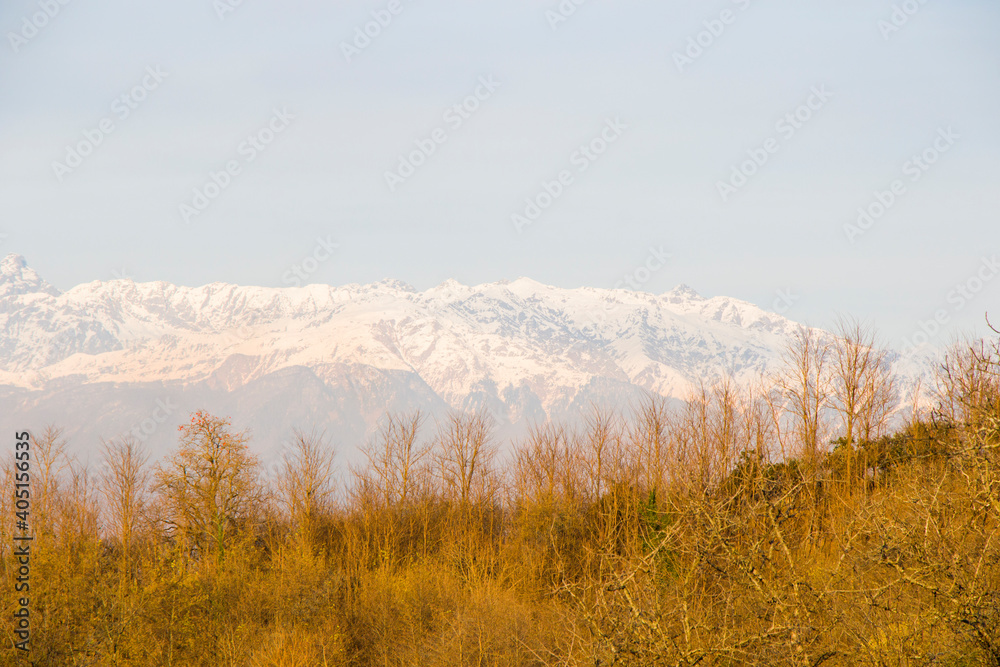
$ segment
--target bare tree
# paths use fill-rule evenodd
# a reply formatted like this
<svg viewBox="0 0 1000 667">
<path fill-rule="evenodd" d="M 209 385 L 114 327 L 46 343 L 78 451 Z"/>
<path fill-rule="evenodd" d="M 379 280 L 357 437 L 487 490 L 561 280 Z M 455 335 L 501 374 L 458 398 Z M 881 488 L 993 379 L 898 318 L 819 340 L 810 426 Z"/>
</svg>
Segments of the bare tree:
<svg viewBox="0 0 1000 667">
<path fill-rule="evenodd" d="M 764 386 L 757 384 L 749 386 L 744 397 L 742 410 L 743 426 L 747 444 L 747 450 L 751 451 L 758 460 L 762 461 L 769 458 L 777 452 L 775 447 L 777 438 L 774 421 L 771 417 L 768 392 Z"/>
<path fill-rule="evenodd" d="M 872 361 L 873 336 L 871 329 L 855 320 L 840 318 L 837 323 L 832 380 L 833 405 L 842 418 L 845 442 L 849 448 L 853 446 L 856 426 L 860 416 L 866 381 Z"/>
<path fill-rule="evenodd" d="M 820 452 L 820 442 L 824 431 L 823 414 L 828 405 L 829 396 L 827 374 L 828 347 L 819 337 L 817 331 L 801 325 L 787 346 L 783 355 L 784 367 L 776 379 L 776 386 L 785 404 L 786 412 L 791 418 L 801 456 L 810 464 L 817 462 Z"/>
<path fill-rule="evenodd" d="M 938 404 L 934 417 L 954 426 L 967 428 L 999 410 L 995 400 L 1000 393 L 1000 342 L 993 347 L 981 341 L 960 341 L 952 344 L 936 373 L 934 394 Z"/>
<path fill-rule="evenodd" d="M 105 467 L 100 480 L 100 491 L 105 501 L 107 525 L 113 535 L 118 539 L 121 546 L 123 563 L 127 561 L 131 552 L 134 537 L 147 501 L 149 474 L 146 466 L 148 455 L 131 435 L 102 444 L 103 456 Z"/>
<path fill-rule="evenodd" d="M 363 450 L 369 464 L 366 469 L 354 471 L 362 488 L 371 489 L 378 497 L 383 507 L 404 506 L 418 494 L 425 479 L 426 460 L 431 450 L 430 446 L 418 441 L 419 430 L 423 422 L 423 415 L 419 411 L 406 415 L 387 415 L 383 421 L 377 437 Z"/>
<path fill-rule="evenodd" d="M 516 493 L 520 498 L 538 502 L 542 505 L 550 505 L 558 501 L 574 501 L 578 488 L 573 451 L 571 445 L 571 438 L 565 427 L 547 423 L 532 428 L 525 443 L 516 451 L 514 462 L 514 472 Z"/>
<path fill-rule="evenodd" d="M 624 475 L 623 466 L 622 440 L 623 436 L 621 422 L 613 412 L 594 405 L 586 419 L 584 442 L 583 461 L 587 478 L 587 491 L 591 502 L 598 502 L 613 482 L 620 481 Z"/>
<path fill-rule="evenodd" d="M 835 341 L 831 377 L 832 405 L 841 418 L 846 449 L 846 474 L 849 481 L 855 473 L 855 445 L 857 440 L 868 441 L 883 434 L 890 415 L 896 404 L 896 383 L 888 361 L 888 352 L 881 348 L 872 328 L 852 318 L 842 318 L 838 321 Z"/>
<path fill-rule="evenodd" d="M 490 414 L 480 411 L 466 414 L 457 413 L 450 415 L 440 427 L 437 437 L 436 458 L 437 467 L 446 497 L 466 509 L 470 504 L 490 499 L 496 490 L 492 485 L 492 465 L 497 447 L 494 437 L 496 422 Z"/>
<path fill-rule="evenodd" d="M 881 345 L 872 328 L 853 319 L 842 319 L 838 321 L 832 378 L 834 406 L 842 418 L 846 443 L 852 446 L 857 438 L 867 440 L 881 435 L 885 428 L 889 416 L 896 406 L 896 379 L 891 370 L 888 353 Z"/>
<path fill-rule="evenodd" d="M 858 435 L 864 441 L 870 441 L 884 435 L 888 429 L 890 418 L 899 406 L 898 380 L 891 368 L 888 352 L 883 350 L 875 353 L 875 361 L 871 366 L 863 390 Z"/>
<path fill-rule="evenodd" d="M 676 465 L 683 454 L 676 451 L 675 441 L 671 439 L 670 430 L 674 426 L 672 416 L 667 407 L 665 399 L 659 396 L 650 395 L 634 410 L 628 434 L 629 445 L 633 450 L 633 459 L 639 463 L 643 489 L 657 497 L 667 487 L 668 477 L 680 474 L 683 468 Z"/>
<path fill-rule="evenodd" d="M 75 461 L 70 461 L 67 489 L 63 504 L 63 518 L 67 536 L 72 540 L 99 535 L 100 516 L 99 505 L 99 489 L 88 466 Z"/>
<path fill-rule="evenodd" d="M 282 460 L 278 482 L 278 488 L 282 504 L 291 520 L 306 535 L 310 535 L 318 518 L 331 512 L 335 488 L 333 480 L 333 462 L 335 453 L 321 435 L 295 430 L 291 447 Z"/>
<path fill-rule="evenodd" d="M 34 460 L 32 480 L 34 502 L 33 502 L 36 518 L 35 532 L 42 540 L 46 534 L 54 533 L 58 498 L 61 482 L 61 478 L 69 463 L 66 453 L 66 442 L 63 436 L 63 429 L 48 425 L 38 437 L 33 437 L 33 452 Z"/>
</svg>

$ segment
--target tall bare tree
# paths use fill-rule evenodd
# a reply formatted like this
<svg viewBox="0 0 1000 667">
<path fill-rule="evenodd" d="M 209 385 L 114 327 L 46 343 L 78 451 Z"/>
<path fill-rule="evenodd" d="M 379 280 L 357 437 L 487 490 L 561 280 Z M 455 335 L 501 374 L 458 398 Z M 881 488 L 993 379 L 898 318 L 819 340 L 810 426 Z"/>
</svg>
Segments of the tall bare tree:
<svg viewBox="0 0 1000 667">
<path fill-rule="evenodd" d="M 829 386 L 827 374 L 828 348 L 826 342 L 821 340 L 817 331 L 800 325 L 786 347 L 783 355 L 784 367 L 776 379 L 776 386 L 784 402 L 786 414 L 791 417 L 794 432 L 797 437 L 799 454 L 807 463 L 815 463 L 821 451 L 821 441 L 824 430 L 823 416 L 829 400 Z"/>
<path fill-rule="evenodd" d="M 290 449 L 286 452 L 281 463 L 278 486 L 281 501 L 290 519 L 305 536 L 311 536 L 318 519 L 332 510 L 335 487 L 333 478 L 334 458 L 335 453 L 321 434 L 303 432 L 295 429 Z"/>
<path fill-rule="evenodd" d="M 382 507 L 404 506 L 422 490 L 421 486 L 425 481 L 427 459 L 432 447 L 418 439 L 420 429 L 424 419 L 422 414 L 418 411 L 404 415 L 386 414 L 377 436 L 363 451 L 369 465 L 364 469 L 354 471 L 361 485 L 376 494 Z"/>
<path fill-rule="evenodd" d="M 632 457 L 640 467 L 641 483 L 645 491 L 658 497 L 667 486 L 670 477 L 680 474 L 683 467 L 676 465 L 683 454 L 676 451 L 676 440 L 670 432 L 674 426 L 673 417 L 667 406 L 665 399 L 659 396 L 649 395 L 634 411 L 628 433 L 628 445 L 633 450 Z"/>
<path fill-rule="evenodd" d="M 587 492 L 591 502 L 598 502 L 614 483 L 624 481 L 622 442 L 623 437 L 621 420 L 612 412 L 595 405 L 587 416 L 584 431 L 584 446 L 582 454 L 587 480 Z"/>
<path fill-rule="evenodd" d="M 120 439 L 102 443 L 103 458 L 105 465 L 100 481 L 100 490 L 105 502 L 106 524 L 113 536 L 117 538 L 121 546 L 123 557 L 126 559 L 131 550 L 134 537 L 147 501 L 149 474 L 146 465 L 149 456 L 132 436 L 125 436 Z"/>
<path fill-rule="evenodd" d="M 856 473 L 855 450 L 857 440 L 870 441 L 883 433 L 890 415 L 896 404 L 896 382 L 889 363 L 887 351 L 881 347 L 872 328 L 852 318 L 840 318 L 837 324 L 831 375 L 831 404 L 841 418 L 845 448 L 846 476 L 850 481 Z"/>
<path fill-rule="evenodd" d="M 492 416 L 485 412 L 453 413 L 440 425 L 437 437 L 436 462 L 446 498 L 457 503 L 459 507 L 466 508 L 473 503 L 491 499 L 496 490 L 492 483 L 492 466 L 497 447 L 494 437 L 496 423 Z"/>
<path fill-rule="evenodd" d="M 842 418 L 845 442 L 852 446 L 858 438 L 865 440 L 881 435 L 889 416 L 896 405 L 896 379 L 892 373 L 887 350 L 882 347 L 873 329 L 853 318 L 841 318 L 837 325 L 833 367 L 831 376 L 832 384 L 833 405 Z"/>
<path fill-rule="evenodd" d="M 534 426 L 523 444 L 516 451 L 513 468 L 515 493 L 518 497 L 537 502 L 544 507 L 558 502 L 575 500 L 578 490 L 577 468 L 571 436 L 565 427 L 547 423 Z"/>
<path fill-rule="evenodd" d="M 69 460 L 66 454 L 67 443 L 63 437 L 63 429 L 49 424 L 38 436 L 32 438 L 33 443 L 32 488 L 34 513 L 37 518 L 35 522 L 35 530 L 40 539 L 54 532 L 56 527 L 59 494 L 63 475 L 69 464 Z"/>
</svg>

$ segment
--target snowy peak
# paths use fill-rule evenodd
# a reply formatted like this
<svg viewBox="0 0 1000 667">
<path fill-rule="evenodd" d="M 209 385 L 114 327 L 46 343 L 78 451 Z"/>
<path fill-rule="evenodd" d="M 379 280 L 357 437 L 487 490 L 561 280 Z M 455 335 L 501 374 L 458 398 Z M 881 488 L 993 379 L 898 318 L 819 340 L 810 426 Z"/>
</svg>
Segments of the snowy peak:
<svg viewBox="0 0 1000 667">
<path fill-rule="evenodd" d="M 387 290 L 411 293 L 415 293 L 416 291 L 414 287 L 403 281 L 390 278 L 386 278 L 373 285 Z"/>
<path fill-rule="evenodd" d="M 60 292 L 42 279 L 35 271 L 28 266 L 24 257 L 17 254 L 9 254 L 0 261 L 0 298 L 37 293 L 42 293 L 57 297 Z"/>
<path fill-rule="evenodd" d="M 685 284 L 680 284 L 672 290 L 664 295 L 668 302 L 677 304 L 686 302 L 697 301 L 703 301 L 707 300 L 691 287 Z"/>
</svg>

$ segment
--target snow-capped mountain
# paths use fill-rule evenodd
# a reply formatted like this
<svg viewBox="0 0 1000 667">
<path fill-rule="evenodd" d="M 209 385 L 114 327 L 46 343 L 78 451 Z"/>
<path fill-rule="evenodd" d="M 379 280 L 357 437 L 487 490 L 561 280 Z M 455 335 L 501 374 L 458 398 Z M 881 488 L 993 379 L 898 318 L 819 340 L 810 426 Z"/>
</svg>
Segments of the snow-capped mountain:
<svg viewBox="0 0 1000 667">
<path fill-rule="evenodd" d="M 701 381 L 710 384 L 725 377 L 747 383 L 775 365 L 798 324 L 748 303 L 725 297 L 704 298 L 685 285 L 661 295 L 623 290 L 557 289 L 524 278 L 470 287 L 451 280 L 421 293 L 399 281 L 337 287 L 265 288 L 216 283 L 196 288 L 121 280 L 84 284 L 59 294 L 15 254 L 0 262 L 0 402 L 12 429 L 19 418 L 39 429 L 41 420 L 67 427 L 69 435 L 91 441 L 129 431 L 157 443 L 171 440 L 173 428 L 191 410 L 203 407 L 233 417 L 234 423 L 253 426 L 254 435 L 276 444 L 294 427 L 321 427 L 343 444 L 358 442 L 385 411 L 421 408 L 435 415 L 453 408 L 487 407 L 503 424 L 516 425 L 546 418 L 572 419 L 593 402 L 620 405 L 647 392 L 680 399 Z"/>
</svg>

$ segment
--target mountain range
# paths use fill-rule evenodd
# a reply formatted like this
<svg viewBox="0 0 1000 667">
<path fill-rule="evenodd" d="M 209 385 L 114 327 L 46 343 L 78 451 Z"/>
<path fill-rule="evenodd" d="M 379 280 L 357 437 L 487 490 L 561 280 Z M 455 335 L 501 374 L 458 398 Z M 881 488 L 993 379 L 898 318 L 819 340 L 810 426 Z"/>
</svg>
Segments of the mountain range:
<svg viewBox="0 0 1000 667">
<path fill-rule="evenodd" d="M 453 409 L 488 408 L 506 435 L 521 433 L 530 424 L 547 418 L 575 422 L 593 403 L 622 408 L 650 392 L 681 401 L 694 386 L 727 378 L 745 384 L 774 369 L 799 323 L 728 296 L 705 298 L 684 284 L 662 295 L 619 289 L 559 289 L 524 278 L 469 287 L 452 280 L 422 292 L 394 279 L 368 285 L 269 288 L 217 283 L 191 288 L 160 282 L 137 283 L 127 279 L 86 283 L 61 293 L 45 281 L 17 254 L 0 260 L 0 406 L 7 431 L 60 425 L 76 450 L 92 453 L 101 439 L 132 432 L 156 455 L 173 446 L 177 427 L 191 411 L 204 408 L 251 429 L 256 449 L 267 458 L 278 452 L 295 428 L 323 430 L 338 446 L 350 448 L 366 439 L 386 411 L 422 410 L 437 417 Z M 904 373 L 911 379 L 923 369 L 909 366 Z"/>
</svg>

